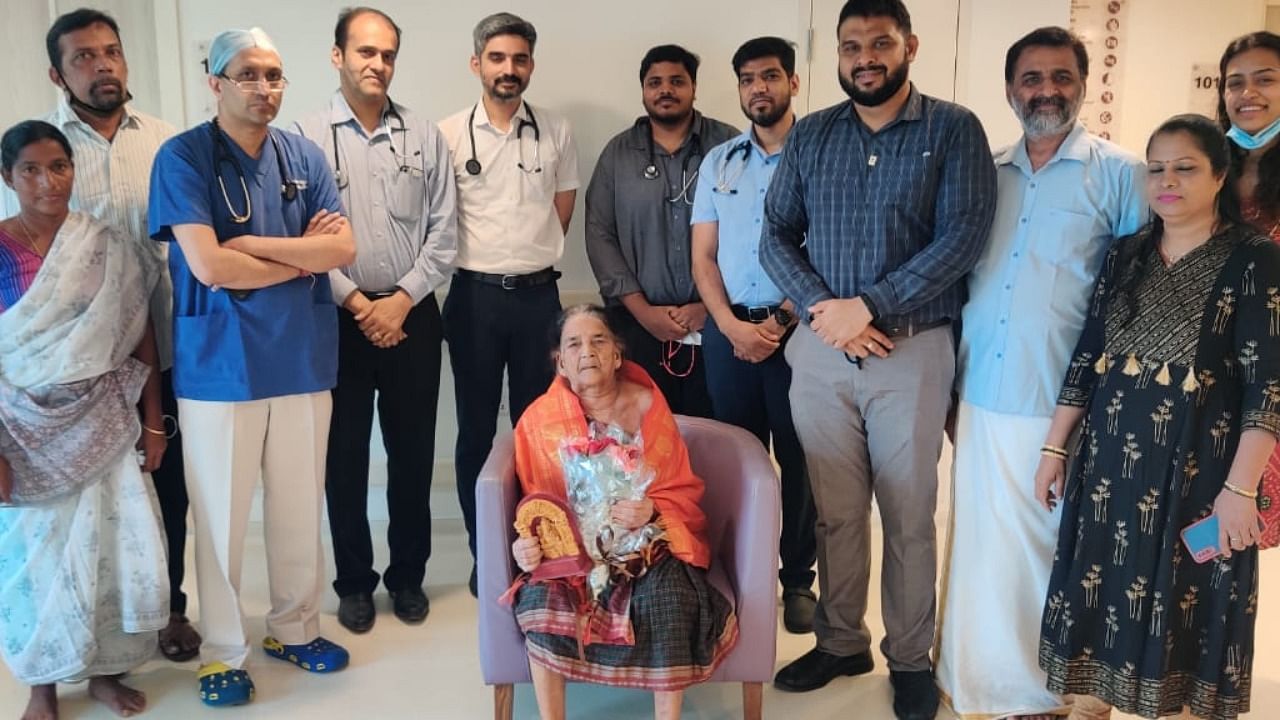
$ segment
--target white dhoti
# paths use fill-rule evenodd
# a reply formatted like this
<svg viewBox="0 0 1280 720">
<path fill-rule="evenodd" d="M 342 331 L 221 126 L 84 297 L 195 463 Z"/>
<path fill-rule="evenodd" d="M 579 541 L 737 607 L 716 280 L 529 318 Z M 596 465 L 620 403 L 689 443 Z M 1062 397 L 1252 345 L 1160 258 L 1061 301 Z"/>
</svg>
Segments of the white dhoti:
<svg viewBox="0 0 1280 720">
<path fill-rule="evenodd" d="M 200 625 L 204 633 L 201 663 L 223 662 L 232 667 L 242 668 L 249 652 L 239 595 L 244 544 L 255 488 L 262 478 L 266 555 L 271 608 L 266 618 L 267 632 L 286 645 L 309 643 L 319 635 L 319 603 L 323 591 L 324 561 L 320 535 L 328 432 L 332 406 L 331 393 L 327 391 L 242 402 L 210 402 L 179 399 L 185 473 L 194 522 Z"/>
<path fill-rule="evenodd" d="M 1034 479 L 1050 418 L 999 414 L 962 402 L 958 407 L 948 559 L 943 576 L 936 652 L 936 679 L 942 694 L 955 713 L 965 720 L 1069 711 L 1061 698 L 1045 690 L 1046 678 L 1037 661 L 1043 606 L 1057 540 L 1060 509 L 1048 513 L 1034 498 Z"/>
<path fill-rule="evenodd" d="M 0 509 L 0 651 L 16 679 L 29 686 L 125 673 L 150 659 L 157 648 L 157 633 L 169 619 L 169 590 L 164 539 L 150 479 L 140 472 L 137 456 L 129 450 L 102 479 L 69 496 L 46 504 Z"/>
</svg>

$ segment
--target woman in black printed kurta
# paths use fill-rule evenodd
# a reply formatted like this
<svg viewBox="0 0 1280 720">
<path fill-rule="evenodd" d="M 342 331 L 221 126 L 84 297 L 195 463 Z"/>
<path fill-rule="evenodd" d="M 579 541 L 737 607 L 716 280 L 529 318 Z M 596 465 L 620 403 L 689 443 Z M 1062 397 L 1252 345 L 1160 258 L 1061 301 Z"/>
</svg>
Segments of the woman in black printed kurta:
<svg viewBox="0 0 1280 720">
<path fill-rule="evenodd" d="M 1040 662 L 1052 691 L 1080 696 L 1073 718 L 1106 717 L 1111 707 L 1152 718 L 1188 711 L 1198 717 L 1229 720 L 1248 710 L 1257 596 L 1256 505 L 1250 498 L 1280 429 L 1280 249 L 1241 220 L 1234 189 L 1225 180 L 1228 156 L 1225 137 L 1208 119 L 1182 115 L 1161 125 L 1148 145 L 1148 194 L 1158 219 L 1138 233 L 1118 242 L 1105 261 L 1086 325 L 1069 368 L 1037 478 L 1037 494 L 1047 506 L 1062 498 L 1064 513 L 1043 618 Z M 1233 553 L 1199 565 L 1188 555 L 1179 534 L 1187 525 L 1216 512 Z M 1054 455 L 1083 417 L 1078 457 L 1064 491 L 1064 462 Z"/>
</svg>

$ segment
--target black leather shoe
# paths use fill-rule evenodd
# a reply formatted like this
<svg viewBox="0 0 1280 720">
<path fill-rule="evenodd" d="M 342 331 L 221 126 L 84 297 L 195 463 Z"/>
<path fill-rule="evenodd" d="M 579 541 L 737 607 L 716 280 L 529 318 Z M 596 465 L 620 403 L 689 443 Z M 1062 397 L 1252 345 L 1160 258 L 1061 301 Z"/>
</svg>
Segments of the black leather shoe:
<svg viewBox="0 0 1280 720">
<path fill-rule="evenodd" d="M 939 706 L 939 696 L 932 672 L 927 670 L 917 671 L 890 671 L 890 678 L 894 693 L 893 709 L 898 720 L 934 720 Z"/>
<path fill-rule="evenodd" d="M 817 598 L 813 591 L 808 588 L 790 588 L 784 590 L 782 595 L 784 607 L 784 626 L 788 632 L 795 634 L 805 634 L 813 631 L 813 624 Z"/>
<path fill-rule="evenodd" d="M 870 651 L 851 656 L 842 657 L 830 654 L 815 648 L 783 668 L 775 675 L 774 684 L 778 689 L 793 692 L 804 692 L 821 688 L 837 677 L 864 674 L 873 671 L 874 663 Z"/>
<path fill-rule="evenodd" d="M 353 633 L 360 634 L 368 632 L 374 625 L 376 614 L 372 593 L 358 593 L 340 598 L 338 617 L 340 624 Z"/>
<path fill-rule="evenodd" d="M 390 593 L 393 603 L 393 609 L 396 616 L 405 623 L 416 624 L 423 622 L 429 613 L 429 600 L 421 588 L 416 587 L 398 591 L 394 591 Z"/>
<path fill-rule="evenodd" d="M 469 591 L 473 598 L 478 598 L 478 587 L 477 568 L 474 564 L 473 566 L 468 583 Z"/>
</svg>

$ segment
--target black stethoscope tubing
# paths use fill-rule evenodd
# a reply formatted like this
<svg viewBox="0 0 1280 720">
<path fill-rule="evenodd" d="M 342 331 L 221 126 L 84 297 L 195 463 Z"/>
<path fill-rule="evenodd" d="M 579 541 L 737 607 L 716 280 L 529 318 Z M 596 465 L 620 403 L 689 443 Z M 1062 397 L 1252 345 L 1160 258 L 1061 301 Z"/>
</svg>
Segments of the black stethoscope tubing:
<svg viewBox="0 0 1280 720">
<path fill-rule="evenodd" d="M 648 163 L 643 170 L 643 177 L 650 180 L 657 179 L 661 174 L 656 162 L 656 151 L 655 142 L 648 118 L 640 118 L 636 123 L 646 125 L 647 155 Z M 687 174 L 689 165 L 694 156 L 701 159 L 703 155 L 701 136 L 697 133 L 693 133 L 692 140 L 694 144 L 692 151 L 686 154 L 681 164 L 682 181 Z M 695 175 L 698 168 L 695 167 Z"/>
<path fill-rule="evenodd" d="M 215 174 L 232 221 L 237 224 L 245 224 L 252 218 L 251 198 L 248 190 L 243 169 L 235 156 L 227 146 L 217 119 L 213 118 L 211 122 L 215 143 Z M 281 194 L 286 201 L 293 201 L 297 196 L 299 187 L 297 181 L 289 178 L 282 148 L 268 128 L 268 137 L 273 146 L 281 182 Z M 220 170 L 223 162 L 229 162 L 237 174 L 242 190 L 246 212 L 242 215 L 236 212 L 229 198 Z"/>
<path fill-rule="evenodd" d="M 474 176 L 479 175 L 482 171 L 482 165 L 478 159 L 474 129 L 474 121 L 479 103 L 476 103 L 470 112 L 468 120 L 468 130 L 470 145 L 470 158 L 465 162 L 464 167 L 467 173 Z M 523 105 L 528 118 L 519 118 L 516 131 L 517 142 L 521 139 L 523 131 L 527 127 L 532 128 L 536 156 L 540 145 L 540 130 L 535 116 L 526 100 Z M 540 160 L 537 167 L 531 170 L 525 168 L 522 155 L 518 165 L 520 169 L 529 172 L 537 173 L 542 171 Z"/>
<path fill-rule="evenodd" d="M 386 123 L 390 140 L 390 150 L 400 163 L 399 172 L 406 172 L 410 169 L 407 160 L 409 156 L 396 152 L 394 140 L 394 133 L 399 132 L 404 137 L 407 132 L 403 118 L 388 97 L 388 107 L 383 114 L 383 119 Z M 333 146 L 334 174 L 335 182 L 339 189 L 344 189 L 348 184 L 348 179 L 341 166 L 341 162 L 338 141 L 338 128 L 339 124 L 331 124 L 331 135 Z M 394 117 L 397 122 L 398 126 L 393 128 L 386 119 Z"/>
</svg>

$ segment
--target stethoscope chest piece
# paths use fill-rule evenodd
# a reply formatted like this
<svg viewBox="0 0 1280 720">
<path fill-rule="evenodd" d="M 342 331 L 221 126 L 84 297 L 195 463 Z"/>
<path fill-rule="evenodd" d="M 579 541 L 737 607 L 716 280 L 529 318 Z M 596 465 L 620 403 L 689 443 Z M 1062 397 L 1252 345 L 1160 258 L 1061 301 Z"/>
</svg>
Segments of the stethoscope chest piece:
<svg viewBox="0 0 1280 720">
<path fill-rule="evenodd" d="M 464 165 L 466 172 L 470 175 L 475 176 L 481 174 L 482 168 L 481 163 L 474 157 L 467 160 Z"/>
<path fill-rule="evenodd" d="M 659 170 L 655 164 L 651 163 L 645 167 L 643 171 L 643 176 L 647 179 L 652 180 L 658 178 L 659 174 Z"/>
</svg>

